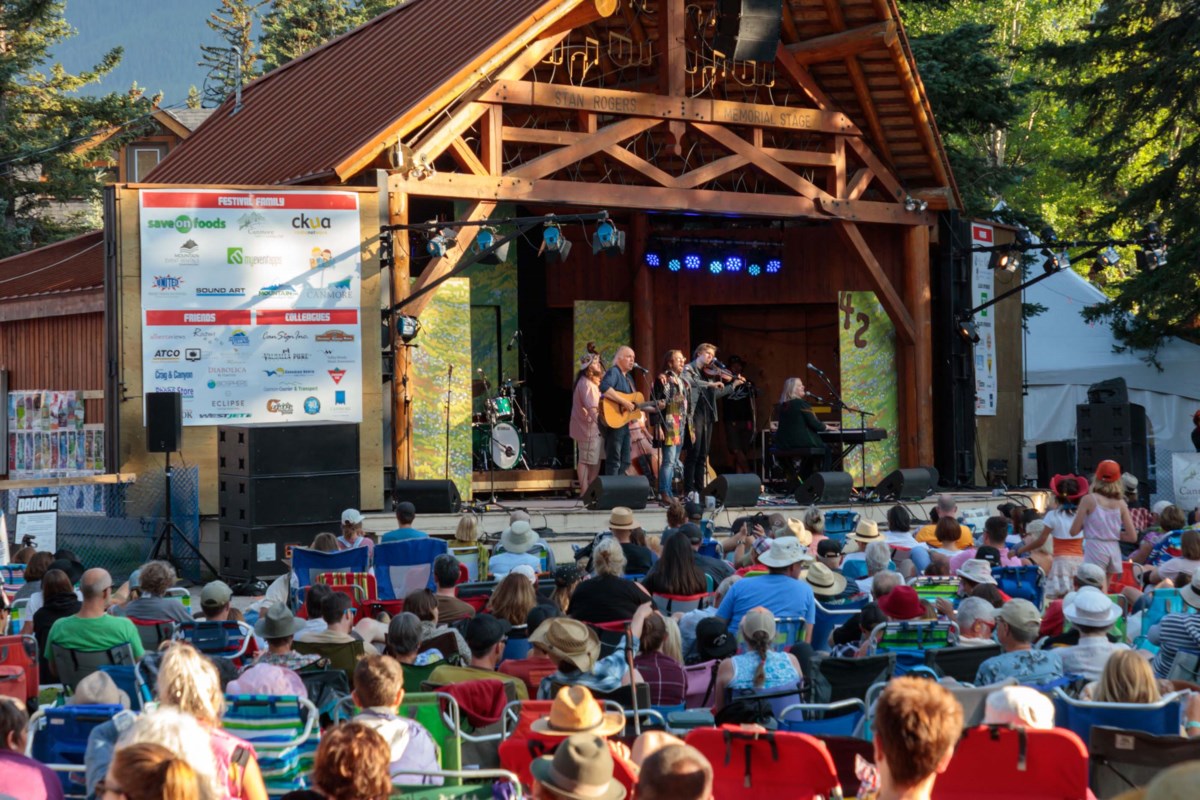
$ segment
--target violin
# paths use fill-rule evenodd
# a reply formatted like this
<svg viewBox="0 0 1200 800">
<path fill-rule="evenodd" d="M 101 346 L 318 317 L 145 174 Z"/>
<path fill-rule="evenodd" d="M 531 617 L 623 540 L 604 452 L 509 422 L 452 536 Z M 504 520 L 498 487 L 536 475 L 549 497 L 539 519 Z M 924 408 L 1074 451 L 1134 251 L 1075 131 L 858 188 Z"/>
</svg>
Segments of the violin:
<svg viewBox="0 0 1200 800">
<path fill-rule="evenodd" d="M 724 364 L 714 358 L 708 365 L 702 368 L 701 373 L 706 377 L 716 382 L 731 383 L 735 380 L 740 377 L 744 383 L 749 384 L 749 381 L 743 376 L 734 375 Z"/>
</svg>

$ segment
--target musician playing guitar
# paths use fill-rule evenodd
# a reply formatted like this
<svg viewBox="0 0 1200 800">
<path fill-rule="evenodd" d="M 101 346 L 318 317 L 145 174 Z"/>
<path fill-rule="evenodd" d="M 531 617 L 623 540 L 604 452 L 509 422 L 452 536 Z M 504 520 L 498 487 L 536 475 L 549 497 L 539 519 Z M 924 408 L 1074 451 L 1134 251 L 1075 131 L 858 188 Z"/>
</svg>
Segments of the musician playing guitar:
<svg viewBox="0 0 1200 800">
<path fill-rule="evenodd" d="M 605 373 L 600 383 L 599 389 L 602 397 L 613 403 L 626 413 L 637 412 L 637 402 L 627 397 L 634 394 L 635 390 L 630 374 L 636 362 L 634 349 L 623 345 L 617 351 L 612 365 Z M 604 475 L 624 475 L 631 462 L 631 442 L 628 422 L 617 427 L 602 423 L 600 427 L 604 441 L 605 449 Z"/>
<path fill-rule="evenodd" d="M 708 458 L 711 446 L 713 422 L 718 421 L 717 400 L 731 393 L 735 388 L 746 381 L 743 377 L 719 372 L 714 365 L 717 348 L 710 343 L 702 343 L 695 348 L 693 360 L 684 367 L 682 377 L 689 390 L 688 444 L 690 448 L 684 467 L 684 492 L 698 501 L 700 491 L 706 484 Z"/>
</svg>

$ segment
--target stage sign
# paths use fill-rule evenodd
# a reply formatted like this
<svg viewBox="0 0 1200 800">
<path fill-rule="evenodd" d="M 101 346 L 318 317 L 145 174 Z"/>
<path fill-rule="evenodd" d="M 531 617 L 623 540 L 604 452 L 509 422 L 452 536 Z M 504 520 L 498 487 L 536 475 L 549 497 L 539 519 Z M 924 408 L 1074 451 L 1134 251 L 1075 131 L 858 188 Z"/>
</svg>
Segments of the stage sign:
<svg viewBox="0 0 1200 800">
<path fill-rule="evenodd" d="M 185 426 L 321 420 L 360 422 L 362 418 L 362 382 L 360 310 L 361 268 L 358 194 L 346 192 L 261 192 L 173 189 L 140 191 L 144 392 L 180 392 Z"/>
<path fill-rule="evenodd" d="M 38 495 L 17 497 L 16 542 L 24 542 L 27 537 L 31 537 L 34 548 L 39 551 L 55 552 L 57 548 L 56 542 L 58 509 L 58 495 Z"/>
<path fill-rule="evenodd" d="M 1184 510 L 1190 511 L 1200 505 L 1200 453 L 1174 453 L 1172 457 L 1173 465 L 1174 493 L 1175 505 Z"/>
<path fill-rule="evenodd" d="M 995 306 L 976 313 L 974 320 L 980 340 L 973 348 L 976 392 L 976 416 L 994 416 L 997 412 L 997 379 L 995 321 Z M 994 292 L 994 273 L 989 267 L 991 252 L 973 252 L 971 266 L 971 306 L 976 307 L 992 299 Z M 989 246 L 994 245 L 994 229 L 989 225 L 972 224 L 972 245 Z"/>
<path fill-rule="evenodd" d="M 867 428 L 883 428 L 888 433 L 887 438 L 856 450 L 847 459 L 842 469 L 851 474 L 856 484 L 862 481 L 864 452 L 867 484 L 876 485 L 888 474 L 899 467 L 899 400 L 898 377 L 895 367 L 895 332 L 891 319 L 873 292 L 839 292 L 839 326 L 840 380 L 842 399 L 847 405 L 872 413 L 864 419 Z M 861 427 L 863 420 L 858 414 L 847 411 L 841 415 L 842 424 L 848 428 Z M 812 390 L 817 394 L 824 394 L 819 385 Z"/>
</svg>

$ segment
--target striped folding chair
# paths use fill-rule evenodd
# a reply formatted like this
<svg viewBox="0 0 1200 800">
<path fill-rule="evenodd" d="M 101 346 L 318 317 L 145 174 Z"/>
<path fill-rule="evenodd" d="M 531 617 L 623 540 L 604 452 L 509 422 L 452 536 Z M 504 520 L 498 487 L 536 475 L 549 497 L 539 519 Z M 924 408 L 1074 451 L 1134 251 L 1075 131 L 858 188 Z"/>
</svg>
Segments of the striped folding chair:
<svg viewBox="0 0 1200 800">
<path fill-rule="evenodd" d="M 318 577 L 324 573 L 333 572 L 366 573 L 369 567 L 370 551 L 364 547 L 334 552 L 324 552 L 295 546 L 292 550 L 292 570 L 296 576 L 300 589 L 305 588 L 318 581 Z"/>
<path fill-rule="evenodd" d="M 368 572 L 327 572 L 317 575 L 316 582 L 325 584 L 335 589 L 348 586 L 354 587 L 348 591 L 357 605 L 363 602 L 378 599 L 378 593 L 376 579 L 374 575 Z"/>
<path fill-rule="evenodd" d="M 280 796 L 292 791 L 309 788 L 309 778 L 320 737 L 317 708 L 306 698 L 260 695 L 226 695 L 227 706 L 221 726 L 230 733 L 253 744 L 269 797 Z"/>
<path fill-rule="evenodd" d="M 707 592 L 693 595 L 679 595 L 654 593 L 652 597 L 658 610 L 664 614 L 668 615 L 678 612 L 685 612 L 706 608 L 712 600 L 712 593 Z"/>
<path fill-rule="evenodd" d="M 247 623 L 232 620 L 218 621 L 196 620 L 196 621 L 177 623 L 175 635 L 177 639 L 188 642 L 206 656 L 235 659 L 244 655 L 253 636 L 253 630 Z"/>
<path fill-rule="evenodd" d="M 378 586 L 379 598 L 387 600 L 401 600 L 409 594 L 422 588 L 435 589 L 432 567 L 435 557 L 448 551 L 446 541 L 429 538 L 419 538 L 393 542 L 381 543 L 375 547 L 375 573 L 379 582 Z"/>
<path fill-rule="evenodd" d="M 920 599 L 934 604 L 939 599 L 946 599 L 956 606 L 960 598 L 958 594 L 961 584 L 960 578 L 953 576 L 948 577 L 940 576 L 921 576 L 913 579 L 909 584 L 917 593 Z"/>
<path fill-rule="evenodd" d="M 887 622 L 879 625 L 871 633 L 872 644 L 870 650 L 870 655 L 896 653 L 895 675 L 902 675 L 925 665 L 926 650 L 955 646 L 958 641 L 958 627 L 952 622 L 932 620 L 920 621 Z"/>
</svg>

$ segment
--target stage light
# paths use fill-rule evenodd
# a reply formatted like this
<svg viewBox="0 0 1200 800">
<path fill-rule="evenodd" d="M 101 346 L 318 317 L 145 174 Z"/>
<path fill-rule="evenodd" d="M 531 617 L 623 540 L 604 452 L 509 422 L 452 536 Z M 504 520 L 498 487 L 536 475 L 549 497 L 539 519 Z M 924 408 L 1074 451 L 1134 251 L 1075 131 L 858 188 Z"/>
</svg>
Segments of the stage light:
<svg viewBox="0 0 1200 800">
<path fill-rule="evenodd" d="M 647 252 L 645 255 L 645 262 L 648 267 L 656 268 L 660 266 L 661 262 L 660 255 L 655 252 Z"/>
<path fill-rule="evenodd" d="M 1040 253 L 1044 257 L 1043 268 L 1046 273 L 1051 273 L 1057 271 L 1060 265 L 1059 257 L 1048 248 L 1043 248 Z"/>
<path fill-rule="evenodd" d="M 398 334 L 403 343 L 408 344 L 416 337 L 421 328 L 419 321 L 416 317 L 405 315 L 401 315 L 397 317 L 396 324 Z"/>
<path fill-rule="evenodd" d="M 1040 237 L 1044 244 L 1053 244 L 1057 242 L 1058 238 L 1054 230 L 1051 226 L 1047 226 L 1042 229 Z"/>
<path fill-rule="evenodd" d="M 776 274 L 780 272 L 782 268 L 782 263 L 780 259 L 771 259 L 766 262 L 765 271 L 768 274 Z"/>
<path fill-rule="evenodd" d="M 762 267 L 756 263 L 752 263 L 748 266 L 747 271 L 750 276 L 759 276 L 762 271 Z"/>
<path fill-rule="evenodd" d="M 1158 223 L 1154 222 L 1149 222 L 1144 227 L 1142 233 L 1142 237 L 1146 239 L 1152 244 L 1157 244 L 1160 240 L 1160 229 Z"/>
<path fill-rule="evenodd" d="M 699 270 L 701 266 L 701 257 L 696 254 L 686 254 L 683 260 L 684 266 L 687 270 L 692 271 Z"/>
<path fill-rule="evenodd" d="M 968 343 L 975 344 L 981 340 L 973 321 L 968 317 L 959 317 L 956 322 L 956 333 Z"/>
<path fill-rule="evenodd" d="M 477 234 L 472 244 L 472 250 L 477 254 L 482 254 L 494 245 L 497 237 L 493 228 L 483 227 Z M 493 251 L 480 257 L 478 263 L 496 265 L 506 262 L 510 242 L 505 242 Z"/>
<path fill-rule="evenodd" d="M 543 230 L 543 242 L 539 250 L 539 255 L 545 255 L 548 263 L 565 260 L 569 254 L 572 244 L 563 234 L 560 227 L 553 219 L 553 215 L 549 215 Z"/>
<path fill-rule="evenodd" d="M 624 253 L 626 237 L 625 233 L 618 230 L 612 221 L 606 219 L 598 224 L 593 236 L 592 245 L 594 255 L 604 254 L 611 256 L 618 256 Z"/>
<path fill-rule="evenodd" d="M 1018 229 L 1016 236 L 1016 244 L 1019 249 L 1022 250 L 1028 249 L 1033 243 L 1033 238 L 1031 232 L 1026 228 L 1022 227 Z"/>
<path fill-rule="evenodd" d="M 744 266 L 744 259 L 739 256 L 730 256 L 725 259 L 724 268 L 726 272 L 737 273 L 741 272 Z"/>
<path fill-rule="evenodd" d="M 447 227 L 429 238 L 426 244 L 427 253 L 432 257 L 437 258 L 444 257 L 448 251 L 454 248 L 457 244 L 454 231 Z"/>
<path fill-rule="evenodd" d="M 1120 260 L 1120 255 L 1111 245 L 1102 251 L 1096 259 L 1101 267 L 1112 267 L 1117 265 Z"/>
<path fill-rule="evenodd" d="M 714 275 L 721 274 L 724 268 L 723 262 L 719 258 L 711 260 L 708 267 L 710 273 Z"/>
<path fill-rule="evenodd" d="M 1166 248 L 1160 248 L 1158 249 L 1141 249 L 1135 252 L 1135 261 L 1138 269 L 1142 271 L 1153 271 L 1165 265 L 1166 263 Z"/>
<path fill-rule="evenodd" d="M 1020 261 L 1020 252 L 1015 250 L 995 250 L 991 252 L 989 259 L 989 270 L 998 271 L 1015 272 Z"/>
<path fill-rule="evenodd" d="M 910 212 L 924 212 L 928 207 L 928 202 L 924 200 L 920 200 L 910 195 L 905 197 L 904 204 L 905 209 Z"/>
<path fill-rule="evenodd" d="M 673 258 L 668 261 L 667 267 L 669 271 L 674 272 L 679 272 L 682 268 L 682 262 L 677 258 Z"/>
</svg>

